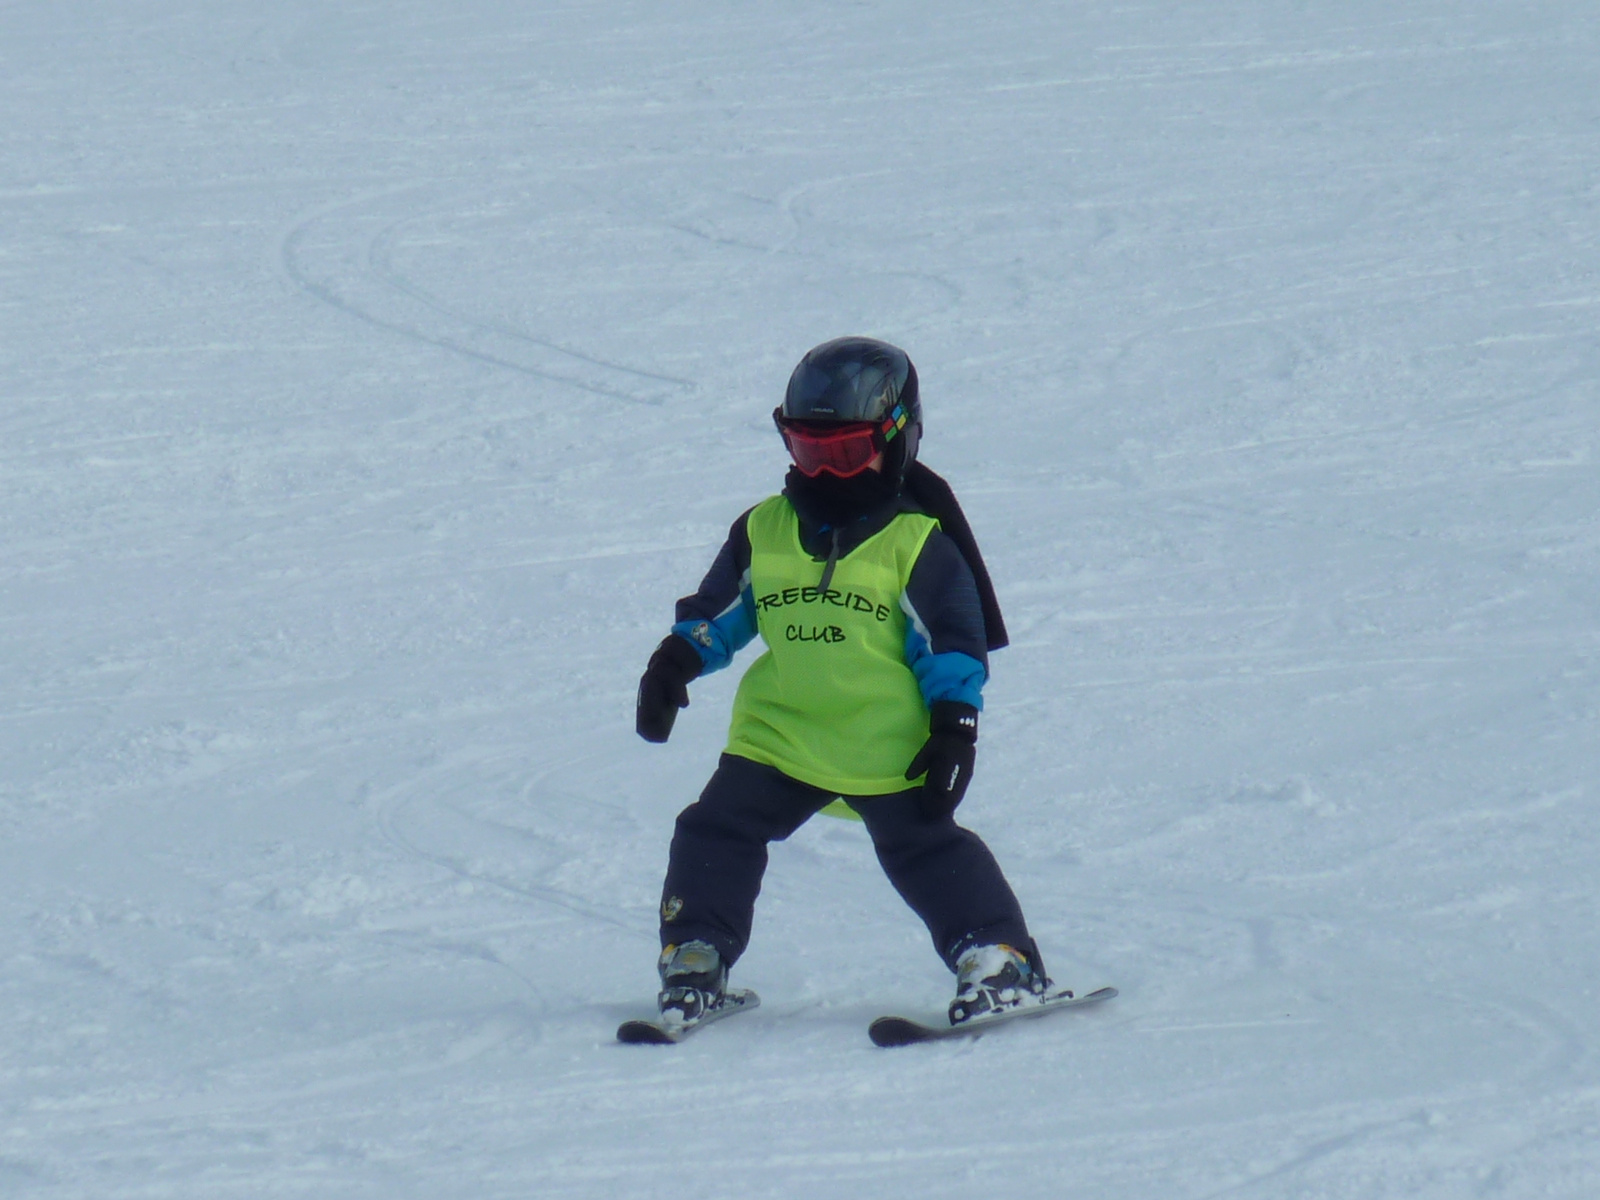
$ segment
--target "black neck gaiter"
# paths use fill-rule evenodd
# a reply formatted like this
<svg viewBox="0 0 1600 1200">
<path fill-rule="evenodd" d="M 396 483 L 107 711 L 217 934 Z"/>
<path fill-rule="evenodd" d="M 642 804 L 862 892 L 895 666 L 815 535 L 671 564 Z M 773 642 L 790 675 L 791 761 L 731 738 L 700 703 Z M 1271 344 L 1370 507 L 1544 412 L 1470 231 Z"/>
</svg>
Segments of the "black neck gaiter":
<svg viewBox="0 0 1600 1200">
<path fill-rule="evenodd" d="M 827 473 L 811 478 L 792 466 L 786 476 L 784 490 L 804 523 L 815 526 L 840 527 L 874 515 L 887 508 L 897 499 L 898 489 L 879 472 L 867 471 L 849 478 L 841 478 Z"/>
</svg>

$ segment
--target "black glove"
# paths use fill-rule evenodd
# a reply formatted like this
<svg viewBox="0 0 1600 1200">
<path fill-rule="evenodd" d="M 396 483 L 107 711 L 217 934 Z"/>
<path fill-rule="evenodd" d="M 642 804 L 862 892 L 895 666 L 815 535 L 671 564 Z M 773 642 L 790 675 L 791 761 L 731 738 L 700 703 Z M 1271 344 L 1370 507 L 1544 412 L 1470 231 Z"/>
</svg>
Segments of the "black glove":
<svg viewBox="0 0 1600 1200">
<path fill-rule="evenodd" d="M 924 815 L 933 820 L 951 815 L 963 798 L 971 779 L 975 763 L 978 711 L 974 706 L 955 701 L 937 701 L 930 708 L 930 737 L 914 758 L 904 775 L 909 781 L 927 772 L 920 799 Z"/>
<path fill-rule="evenodd" d="M 641 737 L 653 744 L 668 741 L 678 710 L 690 704 L 686 685 L 701 673 L 703 664 L 699 654 L 687 640 L 673 634 L 667 636 L 652 654 L 638 688 L 636 704 L 636 730 Z"/>
</svg>

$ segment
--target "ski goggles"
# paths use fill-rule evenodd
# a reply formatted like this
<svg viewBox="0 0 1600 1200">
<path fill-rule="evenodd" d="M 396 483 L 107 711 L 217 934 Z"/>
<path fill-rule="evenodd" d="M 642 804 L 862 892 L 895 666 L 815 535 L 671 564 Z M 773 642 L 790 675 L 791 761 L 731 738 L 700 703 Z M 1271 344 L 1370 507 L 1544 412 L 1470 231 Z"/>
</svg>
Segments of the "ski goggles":
<svg viewBox="0 0 1600 1200">
<path fill-rule="evenodd" d="M 787 420 L 775 414 L 776 421 L 790 454 L 799 470 L 808 477 L 815 477 L 825 472 L 844 478 L 852 477 L 865 471 L 884 448 L 877 422 L 816 423 Z"/>
<path fill-rule="evenodd" d="M 902 405 L 897 407 L 884 421 L 818 422 L 784 418 L 780 409 L 774 411 L 774 420 L 796 465 L 803 474 L 813 478 L 825 472 L 844 478 L 850 478 L 867 470 L 875 458 L 886 451 L 889 441 L 903 430 L 908 420 Z"/>
</svg>

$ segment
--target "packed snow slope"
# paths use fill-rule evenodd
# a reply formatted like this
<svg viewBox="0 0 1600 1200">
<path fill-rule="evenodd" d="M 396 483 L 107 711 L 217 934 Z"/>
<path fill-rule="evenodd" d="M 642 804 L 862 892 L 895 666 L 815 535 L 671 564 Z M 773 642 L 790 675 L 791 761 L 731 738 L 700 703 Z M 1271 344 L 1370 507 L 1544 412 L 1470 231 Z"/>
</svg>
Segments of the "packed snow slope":
<svg viewBox="0 0 1600 1200">
<path fill-rule="evenodd" d="M 5 1197 L 420 1200 L 1050 1196 L 1140 1199 L 1600 1196 L 1600 636 L 1600 67 L 1600 12 L 1591 1 L 699 2 L 14 0 L 0 8 L 0 1185 Z M 735 973 L 765 1004 L 675 1050 L 618 1047 L 615 1024 L 652 1009 L 657 891 L 673 820 L 715 764 L 737 671 L 703 681 L 665 748 L 631 732 L 637 674 L 739 511 L 775 489 L 786 463 L 767 416 L 804 350 L 847 331 L 904 344 L 920 367 L 928 416 L 925 459 L 955 482 L 985 547 L 1016 641 L 995 659 L 976 785 L 961 813 L 1006 866 L 1060 982 L 1121 987 L 1116 1002 L 962 1044 L 877 1051 L 864 1028 L 881 1011 L 939 1012 L 951 983 L 852 823 L 818 819 L 774 852 L 753 946 Z"/>
</svg>

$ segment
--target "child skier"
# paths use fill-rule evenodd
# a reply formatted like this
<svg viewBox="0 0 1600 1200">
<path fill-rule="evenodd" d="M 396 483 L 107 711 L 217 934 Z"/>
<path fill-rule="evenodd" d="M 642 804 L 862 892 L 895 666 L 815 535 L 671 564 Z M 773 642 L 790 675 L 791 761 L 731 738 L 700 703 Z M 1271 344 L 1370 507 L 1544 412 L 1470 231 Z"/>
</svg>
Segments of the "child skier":
<svg viewBox="0 0 1600 1200">
<path fill-rule="evenodd" d="M 692 679 L 724 667 L 758 633 L 767 647 L 738 685 L 727 748 L 701 796 L 677 817 L 661 904 L 660 1008 L 664 1024 L 695 1022 L 722 1004 L 729 969 L 746 949 L 770 840 L 782 840 L 837 797 L 862 818 L 889 881 L 930 930 L 936 951 L 958 977 L 950 1022 L 1033 1002 L 1050 986 L 1013 892 L 984 842 L 952 819 L 971 779 L 988 652 L 1007 644 L 998 606 L 972 534 L 948 485 L 915 458 L 923 422 L 916 373 L 904 351 L 874 339 L 850 337 L 818 345 L 798 363 L 774 419 L 793 459 L 783 491 L 741 514 L 696 593 L 679 601 L 673 629 L 653 653 L 637 691 L 637 730 L 648 742 L 666 742 Z"/>
</svg>

